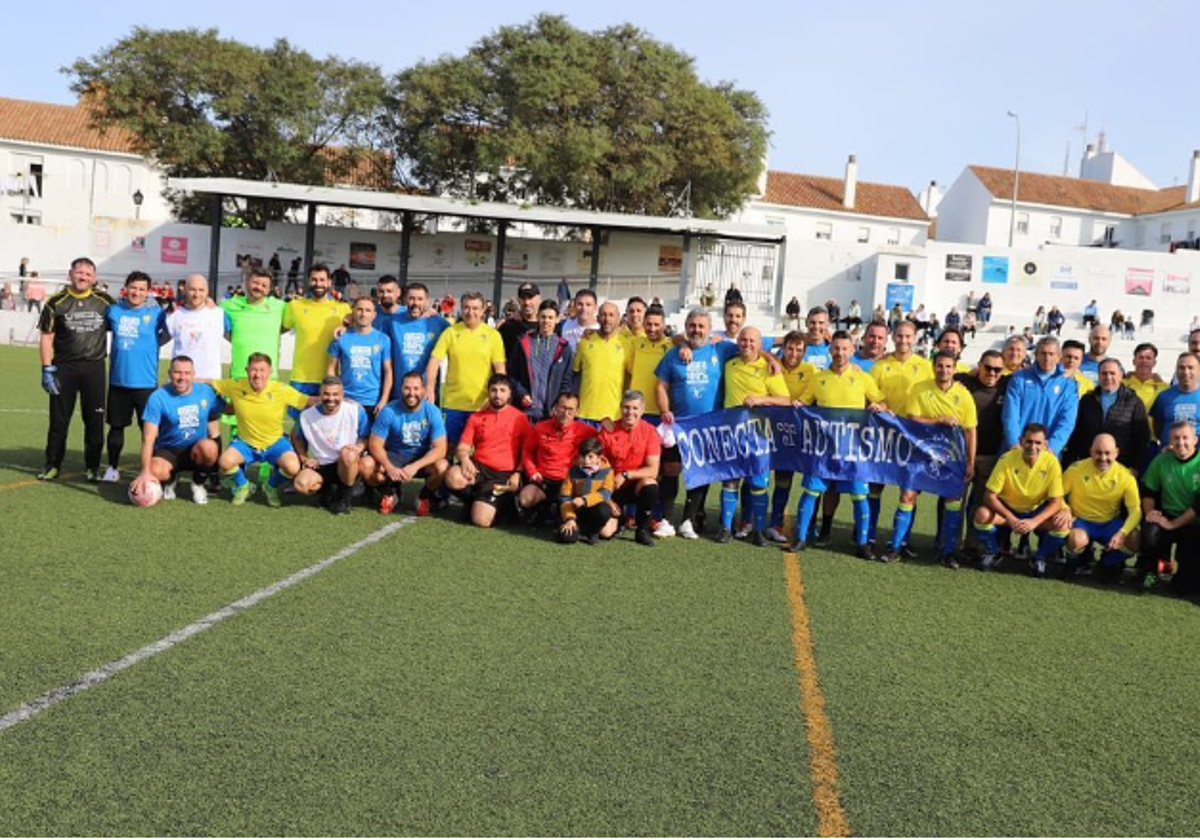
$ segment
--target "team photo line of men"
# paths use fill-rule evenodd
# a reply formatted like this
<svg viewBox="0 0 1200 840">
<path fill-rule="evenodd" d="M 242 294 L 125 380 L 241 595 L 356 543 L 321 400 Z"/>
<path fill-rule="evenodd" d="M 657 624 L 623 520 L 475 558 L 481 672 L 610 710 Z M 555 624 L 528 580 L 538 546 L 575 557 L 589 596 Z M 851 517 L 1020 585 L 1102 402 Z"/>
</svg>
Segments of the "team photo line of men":
<svg viewBox="0 0 1200 840">
<path fill-rule="evenodd" d="M 191 472 L 191 498 L 200 505 L 222 485 L 240 506 L 260 487 L 268 506 L 281 506 L 283 491 L 316 496 L 332 513 L 347 514 L 360 494 L 385 515 L 400 508 L 404 484 L 420 481 L 415 514 L 428 516 L 457 495 L 471 524 L 487 528 L 504 512 L 555 529 L 563 542 L 608 540 L 627 528 L 646 547 L 669 536 L 695 540 L 705 530 L 707 487 L 687 490 L 677 519 L 682 460 L 674 440 L 674 420 L 736 406 L 801 405 L 886 411 L 919 422 L 958 425 L 966 441 L 967 498 L 938 498 L 937 560 L 954 569 L 968 552 L 987 570 L 1038 536 L 1030 567 L 1040 577 L 1060 558 L 1064 575 L 1086 572 L 1116 580 L 1141 556 L 1135 579 L 1145 589 L 1165 578 L 1184 592 L 1196 589 L 1200 526 L 1195 520 L 1200 478 L 1196 426 L 1200 413 L 1200 330 L 1193 332 L 1169 383 L 1156 372 L 1158 350 L 1149 342 L 1136 346 L 1131 372 L 1108 354 L 1109 329 L 1095 326 L 1087 345 L 1045 335 L 1031 351 L 1017 335 L 967 365 L 961 331 L 943 329 L 931 359 L 917 354 L 914 323 L 869 323 L 857 343 L 818 307 L 770 353 L 739 300 L 727 301 L 722 332 L 702 308 L 688 312 L 682 336 L 668 336 L 663 309 L 632 297 L 624 314 L 586 288 L 576 294 L 569 319 L 529 281 L 518 287 L 519 312 L 494 328 L 486 322 L 483 295 L 465 293 L 455 324 L 433 311 L 427 287 L 383 276 L 371 296 L 344 303 L 333 295 L 328 267 L 313 265 L 305 295 L 285 303 L 271 295 L 272 274 L 255 270 L 242 295 L 214 304 L 206 277 L 190 275 L 181 304 L 169 313 L 148 297 L 152 280 L 141 271 L 129 274 L 119 301 L 96 289 L 95 263 L 84 257 L 73 261 L 67 287 L 47 300 L 40 317 L 42 384 L 51 399 L 43 481 L 59 477 L 77 397 L 84 420 L 84 457 L 88 480 L 117 483 L 126 430 L 136 416 L 141 428 L 140 466 L 129 493 L 140 504 L 174 498 L 178 476 Z M 891 562 L 914 554 L 908 541 L 919 493 L 901 486 L 888 542 L 876 538 L 882 486 L 801 476 L 795 539 L 783 534 L 794 475 L 779 471 L 721 483 L 715 541 L 804 548 L 828 544 L 841 494 L 850 495 L 856 555 Z M 291 330 L 296 344 L 289 385 L 276 379 L 281 335 Z M 167 384 L 158 384 L 159 347 L 171 343 Z M 230 342 L 232 379 L 221 376 L 223 342 Z M 232 426 L 228 445 L 222 447 L 222 423 Z"/>
</svg>

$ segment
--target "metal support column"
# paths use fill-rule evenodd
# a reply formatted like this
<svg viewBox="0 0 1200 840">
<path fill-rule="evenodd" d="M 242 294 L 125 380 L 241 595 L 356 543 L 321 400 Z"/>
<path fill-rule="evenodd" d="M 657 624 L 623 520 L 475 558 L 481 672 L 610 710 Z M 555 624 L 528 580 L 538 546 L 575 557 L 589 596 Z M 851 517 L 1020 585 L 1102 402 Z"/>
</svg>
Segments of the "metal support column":
<svg viewBox="0 0 1200 840">
<path fill-rule="evenodd" d="M 409 266 L 411 251 L 411 237 L 414 220 L 414 213 L 405 210 L 402 214 L 402 227 L 399 260 L 399 284 L 402 289 L 406 289 L 408 284 Z"/>
<path fill-rule="evenodd" d="M 215 194 L 210 197 L 210 242 L 209 283 L 210 297 L 215 301 L 220 300 L 219 293 L 220 245 L 222 218 L 223 196 L 219 194 Z"/>
<path fill-rule="evenodd" d="M 504 264 L 508 223 L 500 220 L 498 226 L 496 246 L 495 267 L 493 289 L 493 303 L 497 320 L 503 308 L 503 288 Z"/>
<path fill-rule="evenodd" d="M 304 276 L 306 280 L 311 269 L 314 263 L 315 241 L 316 221 L 316 204 L 310 203 L 307 206 L 307 217 L 305 231 Z"/>
<path fill-rule="evenodd" d="M 594 292 L 598 286 L 602 229 L 598 226 L 591 228 L 592 246 L 589 269 L 589 283 L 588 287 Z"/>
<path fill-rule="evenodd" d="M 783 309 L 786 305 L 784 301 L 785 268 L 786 252 L 786 239 L 782 239 L 777 246 L 777 253 L 776 276 L 774 306 L 775 310 L 773 317 L 783 313 Z"/>
<path fill-rule="evenodd" d="M 685 309 L 690 291 L 690 279 L 692 264 L 691 248 L 692 238 L 690 232 L 683 235 L 681 265 L 679 287 L 679 304 L 681 309 Z"/>
</svg>

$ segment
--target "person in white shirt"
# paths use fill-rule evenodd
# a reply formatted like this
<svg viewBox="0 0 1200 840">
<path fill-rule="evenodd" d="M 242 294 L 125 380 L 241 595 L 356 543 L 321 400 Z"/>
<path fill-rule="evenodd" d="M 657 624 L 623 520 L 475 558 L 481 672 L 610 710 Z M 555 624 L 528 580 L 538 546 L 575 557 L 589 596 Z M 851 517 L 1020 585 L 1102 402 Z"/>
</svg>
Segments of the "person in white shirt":
<svg viewBox="0 0 1200 840">
<path fill-rule="evenodd" d="M 342 381 L 337 376 L 327 376 L 321 382 L 318 403 L 302 411 L 292 434 L 292 443 L 300 458 L 302 468 L 293 481 L 296 492 L 305 495 L 320 494 L 320 503 L 336 514 L 350 514 L 352 491 L 360 475 L 371 474 L 375 471 L 374 461 L 366 453 L 366 440 L 370 431 L 370 422 L 366 410 L 359 403 L 345 399 Z"/>
<path fill-rule="evenodd" d="M 560 333 L 569 343 L 573 353 L 577 349 L 579 341 L 585 333 L 599 329 L 598 317 L 598 298 L 594 291 L 587 289 L 582 289 L 576 294 L 575 303 L 575 317 L 569 318 L 562 322 Z"/>
<path fill-rule="evenodd" d="M 166 328 L 172 342 L 171 357 L 187 356 L 194 360 L 195 378 L 199 380 L 217 380 L 222 378 L 221 353 L 225 336 L 231 332 L 231 322 L 224 309 L 209 303 L 209 287 L 207 279 L 202 274 L 192 274 L 186 279 L 183 303 L 166 317 Z"/>
</svg>

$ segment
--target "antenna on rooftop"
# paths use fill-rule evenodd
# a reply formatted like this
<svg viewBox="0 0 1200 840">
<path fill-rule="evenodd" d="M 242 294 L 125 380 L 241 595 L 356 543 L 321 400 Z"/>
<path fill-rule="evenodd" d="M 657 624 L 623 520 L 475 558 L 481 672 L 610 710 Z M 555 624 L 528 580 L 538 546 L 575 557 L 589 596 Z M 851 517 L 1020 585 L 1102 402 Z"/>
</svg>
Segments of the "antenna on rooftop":
<svg viewBox="0 0 1200 840">
<path fill-rule="evenodd" d="M 668 215 L 674 217 L 682 207 L 684 219 L 692 217 L 691 208 L 691 198 L 692 182 L 689 180 L 672 202 Z"/>
</svg>

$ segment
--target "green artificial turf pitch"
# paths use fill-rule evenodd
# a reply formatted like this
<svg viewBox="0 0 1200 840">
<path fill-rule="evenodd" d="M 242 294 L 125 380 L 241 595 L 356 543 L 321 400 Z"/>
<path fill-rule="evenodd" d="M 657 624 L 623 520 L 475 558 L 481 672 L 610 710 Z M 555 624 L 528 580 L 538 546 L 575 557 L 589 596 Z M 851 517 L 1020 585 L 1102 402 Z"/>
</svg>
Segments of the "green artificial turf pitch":
<svg viewBox="0 0 1200 840">
<path fill-rule="evenodd" d="M 0 833 L 7 835 L 545 834 L 756 835 L 811 834 L 818 828 L 781 551 L 673 539 L 644 550 L 626 537 L 598 547 L 561 547 L 525 530 L 475 531 L 452 518 L 418 520 L 275 597 L 0 733 Z M 928 563 L 868 564 L 831 551 L 809 551 L 800 560 L 819 676 L 832 729 L 845 818 L 854 834 L 1198 834 L 1200 610 L 1190 601 L 1007 574 L 954 573 Z M 38 485 L 46 421 L 35 352 L 0 346 L 0 715 L 353 544 L 390 521 L 365 508 L 336 519 L 289 496 L 283 510 L 269 510 L 258 497 L 238 510 L 222 496 L 203 509 L 183 500 L 140 511 L 125 502 L 125 488 L 66 481 Z M 82 471 L 78 415 L 65 471 Z M 933 505 L 921 505 L 916 540 L 928 546 Z M 124 461 L 132 465 L 138 445 L 130 433 Z"/>
</svg>

